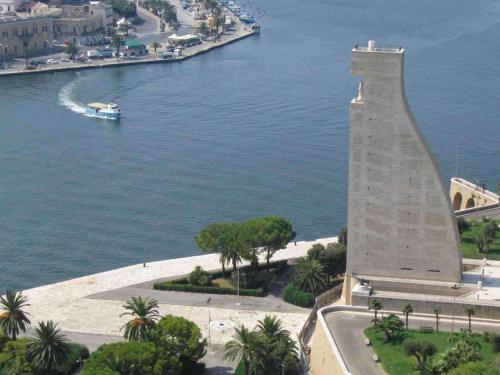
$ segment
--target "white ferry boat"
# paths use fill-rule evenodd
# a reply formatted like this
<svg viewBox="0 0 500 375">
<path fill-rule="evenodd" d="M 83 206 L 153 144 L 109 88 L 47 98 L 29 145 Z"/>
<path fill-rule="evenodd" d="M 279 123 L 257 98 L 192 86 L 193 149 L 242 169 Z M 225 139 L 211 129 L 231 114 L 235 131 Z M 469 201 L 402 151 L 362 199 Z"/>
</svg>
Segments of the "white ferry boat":
<svg viewBox="0 0 500 375">
<path fill-rule="evenodd" d="M 121 114 L 120 109 L 117 104 L 113 103 L 106 104 L 100 103 L 88 103 L 86 110 L 86 114 L 91 116 L 100 118 L 116 120 L 120 118 Z"/>
</svg>

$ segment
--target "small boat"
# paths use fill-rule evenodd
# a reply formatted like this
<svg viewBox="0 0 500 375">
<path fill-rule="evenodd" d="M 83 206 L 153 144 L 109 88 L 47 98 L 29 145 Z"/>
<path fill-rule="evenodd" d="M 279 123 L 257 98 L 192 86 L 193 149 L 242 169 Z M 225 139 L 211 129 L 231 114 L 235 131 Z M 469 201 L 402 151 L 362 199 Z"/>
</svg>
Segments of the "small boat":
<svg viewBox="0 0 500 375">
<path fill-rule="evenodd" d="M 248 24 L 252 23 L 256 22 L 255 21 L 254 17 L 246 14 L 243 14 L 239 16 L 239 19 L 243 22 Z"/>
<path fill-rule="evenodd" d="M 106 104 L 100 103 L 88 103 L 86 110 L 86 114 L 91 116 L 100 118 L 116 120 L 120 118 L 121 114 L 120 109 L 117 104 L 113 103 Z"/>
</svg>

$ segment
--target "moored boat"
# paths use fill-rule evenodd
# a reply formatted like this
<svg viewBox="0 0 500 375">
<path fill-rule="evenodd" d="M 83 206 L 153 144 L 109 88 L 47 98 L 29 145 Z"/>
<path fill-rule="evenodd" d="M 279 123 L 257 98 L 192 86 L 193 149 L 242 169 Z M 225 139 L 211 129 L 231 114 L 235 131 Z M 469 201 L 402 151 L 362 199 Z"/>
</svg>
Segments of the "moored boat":
<svg viewBox="0 0 500 375">
<path fill-rule="evenodd" d="M 249 24 L 254 23 L 255 21 L 254 17 L 246 14 L 243 14 L 239 16 L 239 19 L 243 22 Z"/>
<path fill-rule="evenodd" d="M 121 114 L 120 109 L 117 104 L 113 103 L 106 104 L 100 103 L 88 103 L 86 110 L 86 114 L 95 117 L 107 119 L 116 120 L 120 118 Z"/>
</svg>

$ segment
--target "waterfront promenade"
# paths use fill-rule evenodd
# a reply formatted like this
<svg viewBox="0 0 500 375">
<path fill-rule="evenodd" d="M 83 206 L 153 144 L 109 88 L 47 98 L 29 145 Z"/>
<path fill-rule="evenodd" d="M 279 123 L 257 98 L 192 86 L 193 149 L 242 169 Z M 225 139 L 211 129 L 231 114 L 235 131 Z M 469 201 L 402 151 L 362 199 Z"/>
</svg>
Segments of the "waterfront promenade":
<svg viewBox="0 0 500 375">
<path fill-rule="evenodd" d="M 140 291 L 136 288 L 137 284 L 151 283 L 155 280 L 186 275 L 199 265 L 209 272 L 221 269 L 217 253 L 204 255 L 154 262 L 134 265 L 22 291 L 28 298 L 31 305 L 26 309 L 33 324 L 42 320 L 52 320 L 58 323 L 61 329 L 72 334 L 102 335 L 115 337 L 121 335 L 121 327 L 127 321 L 127 317 L 118 317 L 123 311 L 123 302 L 136 295 L 153 296 L 159 299 L 160 313 L 182 316 L 193 321 L 201 328 L 204 335 L 208 337 L 208 305 L 199 302 L 201 296 L 206 300 L 206 295 L 197 295 L 191 303 L 181 296 L 190 293 L 165 292 L 163 299 L 162 292 L 142 287 Z M 280 311 L 280 307 L 274 302 L 261 298 L 263 305 L 252 308 L 252 304 L 259 304 L 258 298 L 240 297 L 241 306 L 236 305 L 236 296 L 223 296 L 224 301 L 215 300 L 211 308 L 211 320 L 225 322 L 228 327 L 242 325 L 252 328 L 268 313 L 279 316 L 287 329 L 294 333 L 298 332 L 307 318 L 309 310 L 299 308 Z M 328 244 L 337 241 L 334 237 L 305 242 L 290 243 L 286 248 L 275 253 L 273 261 L 303 257 L 314 243 Z M 223 330 L 211 329 L 212 343 L 221 344 L 229 340 L 234 331 L 230 328 Z M 129 287 L 128 292 L 122 290 Z"/>
<path fill-rule="evenodd" d="M 115 58 L 91 60 L 82 63 L 74 62 L 63 62 L 53 65 L 41 65 L 37 70 L 26 70 L 24 65 L 18 66 L 8 69 L 0 70 L 0 78 L 4 76 L 47 73 L 61 71 L 70 71 L 88 69 L 92 69 L 130 65 L 148 64 L 157 63 L 169 63 L 182 61 L 191 58 L 195 56 L 226 45 L 248 37 L 254 34 L 254 31 L 248 26 L 236 18 L 233 30 L 220 35 L 219 39 L 212 41 L 204 41 L 198 45 L 185 48 L 182 55 L 174 58 L 166 60 L 161 57 L 161 49 L 156 53 L 149 48 L 150 54 L 131 59 L 121 58 Z M 178 7 L 179 11 L 178 15 L 181 25 L 181 30 L 192 32 L 197 26 L 199 22 L 194 20 L 182 7 Z M 172 32 L 166 33 L 156 33 L 161 37 L 157 38 L 159 42 L 165 43 Z M 177 0 L 174 0 L 174 4 L 181 3 Z"/>
</svg>

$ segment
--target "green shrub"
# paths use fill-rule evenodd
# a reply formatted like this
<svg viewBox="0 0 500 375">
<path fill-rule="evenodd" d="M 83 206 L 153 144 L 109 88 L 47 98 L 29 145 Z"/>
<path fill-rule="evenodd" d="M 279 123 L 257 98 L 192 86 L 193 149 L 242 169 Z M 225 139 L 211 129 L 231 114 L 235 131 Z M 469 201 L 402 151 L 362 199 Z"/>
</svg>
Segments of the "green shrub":
<svg viewBox="0 0 500 375">
<path fill-rule="evenodd" d="M 125 0 L 108 0 L 108 2 L 112 4 L 113 11 L 124 17 L 133 17 L 137 16 L 136 9 L 136 5 Z"/>
<path fill-rule="evenodd" d="M 204 270 L 199 266 L 196 266 L 194 270 L 188 275 L 187 280 L 191 285 L 198 286 L 209 286 L 211 283 L 211 278 L 209 273 Z"/>
<path fill-rule="evenodd" d="M 488 343 L 489 343 L 491 339 L 491 335 L 490 332 L 486 331 L 484 331 L 483 334 L 483 340 Z"/>
<path fill-rule="evenodd" d="M 26 356 L 28 350 L 28 346 L 32 341 L 26 338 L 18 338 L 16 341 L 8 340 L 0 353 L 0 374 L 30 375 L 33 374 L 33 369 L 29 362 L 27 361 Z"/>
<path fill-rule="evenodd" d="M 68 356 L 68 360 L 66 364 L 62 366 L 58 369 L 59 373 L 64 374 L 71 373 L 80 366 L 80 361 L 89 358 L 89 351 L 87 347 L 77 343 L 72 342 L 68 343 L 70 350 Z"/>
<path fill-rule="evenodd" d="M 162 374 L 176 375 L 180 374 L 182 365 L 178 358 L 172 353 L 161 350 L 161 348 L 156 348 L 154 343 L 132 341 L 101 345 L 98 350 L 92 353 L 86 362 L 81 375 L 108 374 L 114 374 L 141 375 L 145 374 L 152 375 L 164 375 Z M 109 371 L 119 369 L 119 372 Z"/>
<path fill-rule="evenodd" d="M 227 288 L 215 286 L 194 286 L 187 284 L 179 284 L 171 282 L 161 282 L 159 283 L 155 283 L 153 287 L 157 290 L 175 291 L 184 292 L 200 293 L 237 295 L 237 290 L 233 288 Z M 245 296 L 264 297 L 266 294 L 262 288 L 254 289 L 248 289 L 240 288 L 240 295 Z"/>
<path fill-rule="evenodd" d="M 205 374 L 205 369 L 206 365 L 204 363 L 200 363 L 189 361 L 183 362 L 183 366 L 181 375 L 200 375 Z"/>
<path fill-rule="evenodd" d="M 303 307 L 311 307 L 314 305 L 315 301 L 314 295 L 310 293 L 304 292 L 297 288 L 293 283 L 289 283 L 284 289 L 282 295 L 283 298 L 286 302 Z"/>
<path fill-rule="evenodd" d="M 150 341 L 154 342 L 156 348 L 166 352 L 172 353 L 184 363 L 188 361 L 196 362 L 202 358 L 206 353 L 207 340 L 203 338 L 200 328 L 193 322 L 182 317 L 171 315 L 166 315 L 157 323 L 152 332 Z"/>
<path fill-rule="evenodd" d="M 239 274 L 239 278 L 240 288 L 249 289 L 253 289 L 257 288 L 255 280 L 255 272 L 253 272 L 247 269 L 248 270 L 240 270 Z M 238 284 L 238 271 L 232 271 L 231 274 L 231 282 L 236 288 Z"/>
<path fill-rule="evenodd" d="M 490 341 L 492 345 L 492 349 L 494 353 L 496 353 L 500 352 L 500 335 L 496 334 L 491 334 L 490 332 Z"/>
</svg>

